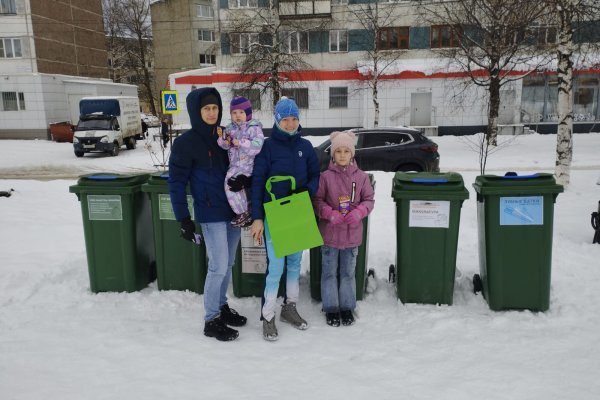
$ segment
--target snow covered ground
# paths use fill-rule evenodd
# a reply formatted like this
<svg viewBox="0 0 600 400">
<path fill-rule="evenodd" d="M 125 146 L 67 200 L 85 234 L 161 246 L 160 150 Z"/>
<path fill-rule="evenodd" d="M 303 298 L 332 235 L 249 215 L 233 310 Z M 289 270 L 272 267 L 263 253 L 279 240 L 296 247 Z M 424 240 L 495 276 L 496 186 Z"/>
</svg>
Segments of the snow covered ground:
<svg viewBox="0 0 600 400">
<path fill-rule="evenodd" d="M 203 320 L 202 296 L 187 292 L 158 292 L 155 282 L 138 293 L 90 293 L 80 205 L 68 189 L 80 174 L 102 171 L 133 173 L 155 170 L 148 151 L 142 146 L 130 151 L 123 150 L 117 158 L 97 154 L 75 159 L 70 143 L 0 140 L 0 190 L 16 189 L 12 197 L 0 199 L 0 398 L 7 399 L 362 399 L 600 399 L 600 245 L 592 243 L 591 212 L 596 210 L 600 199 L 600 134 L 575 135 L 572 183 L 566 192 L 559 195 L 555 206 L 551 302 L 548 313 L 523 311 L 491 312 L 482 296 L 472 294 L 471 275 L 479 272 L 475 192 L 471 187 L 478 172 L 477 154 L 468 148 L 466 138 L 448 137 L 433 138 L 440 146 L 442 171 L 461 172 L 471 196 L 462 206 L 453 306 L 401 304 L 387 278 L 387 267 L 395 261 L 394 201 L 390 198 L 392 173 L 376 172 L 376 205 L 371 217 L 369 263 L 378 275 L 376 290 L 359 303 L 357 323 L 351 327 L 327 327 L 319 304 L 310 299 L 307 256 L 302 266 L 300 311 L 312 326 L 303 333 L 279 322 L 280 340 L 272 344 L 262 340 L 258 298 L 230 298 L 230 304 L 250 320 L 237 341 L 225 344 L 202 336 Z M 521 174 L 553 171 L 555 135 L 530 135 L 513 138 L 502 137 L 500 151 L 490 156 L 487 173 L 502 174 L 510 169 Z M 316 144 L 325 138 L 309 138 Z"/>
</svg>

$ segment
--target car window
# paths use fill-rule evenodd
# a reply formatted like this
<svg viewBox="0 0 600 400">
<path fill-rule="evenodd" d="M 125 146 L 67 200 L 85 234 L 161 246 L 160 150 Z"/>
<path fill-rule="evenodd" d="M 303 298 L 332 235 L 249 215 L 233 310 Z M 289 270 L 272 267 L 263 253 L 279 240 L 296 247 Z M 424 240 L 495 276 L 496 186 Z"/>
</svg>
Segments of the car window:
<svg viewBox="0 0 600 400">
<path fill-rule="evenodd" d="M 367 132 L 363 134 L 362 148 L 382 147 L 386 146 L 397 145 L 407 143 L 413 141 L 412 137 L 408 134 L 403 133 L 383 132 Z"/>
<path fill-rule="evenodd" d="M 329 139 L 328 140 L 324 142 L 322 146 L 324 147 L 324 152 L 329 153 L 330 153 L 331 149 L 331 143 Z M 355 148 L 359 148 L 359 144 L 358 146 L 360 136 L 362 136 L 359 134 L 355 136 Z"/>
</svg>

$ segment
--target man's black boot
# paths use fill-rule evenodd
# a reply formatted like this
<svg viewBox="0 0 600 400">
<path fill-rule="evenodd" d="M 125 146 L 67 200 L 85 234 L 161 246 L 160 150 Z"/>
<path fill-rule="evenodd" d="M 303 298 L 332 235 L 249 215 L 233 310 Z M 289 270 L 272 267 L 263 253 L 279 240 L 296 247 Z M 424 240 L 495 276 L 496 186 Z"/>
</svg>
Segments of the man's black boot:
<svg viewBox="0 0 600 400">
<path fill-rule="evenodd" d="M 238 331 L 234 329 L 230 328 L 222 321 L 220 317 L 215 318 L 205 322 L 204 331 L 204 335 L 209 337 L 213 337 L 220 341 L 231 341 L 236 339 L 239 335 Z"/>
<path fill-rule="evenodd" d="M 226 302 L 220 309 L 220 317 L 225 324 L 232 326 L 239 327 L 244 326 L 247 322 L 247 318 L 238 314 L 235 310 L 229 307 Z"/>
</svg>

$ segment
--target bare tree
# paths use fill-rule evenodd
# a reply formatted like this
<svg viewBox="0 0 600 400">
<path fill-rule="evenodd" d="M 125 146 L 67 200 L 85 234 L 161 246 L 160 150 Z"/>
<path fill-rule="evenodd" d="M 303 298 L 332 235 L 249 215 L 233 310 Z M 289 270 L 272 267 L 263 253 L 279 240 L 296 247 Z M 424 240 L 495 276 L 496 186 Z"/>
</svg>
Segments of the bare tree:
<svg viewBox="0 0 600 400">
<path fill-rule="evenodd" d="M 537 45 L 535 24 L 547 19 L 547 9 L 543 3 L 535 1 L 509 0 L 457 0 L 449 2 L 444 0 L 428 0 L 423 3 L 423 18 L 433 25 L 432 40 L 438 40 L 441 54 L 451 59 L 454 65 L 467 74 L 473 84 L 485 88 L 488 93 L 488 122 L 486 136 L 489 145 L 495 146 L 497 142 L 498 122 L 500 103 L 500 89 L 508 83 L 520 79 L 544 66 L 550 61 L 550 57 L 544 54 Z"/>
<path fill-rule="evenodd" d="M 598 50 L 597 46 L 589 44 L 575 43 L 576 35 L 584 36 L 588 27 L 600 18 L 600 6 L 597 1 L 573 0 L 544 0 L 544 5 L 551 10 L 557 27 L 558 37 L 556 48 L 558 91 L 558 102 L 557 106 L 558 118 L 555 174 L 558 183 L 567 186 L 570 182 L 570 175 L 573 147 L 572 141 L 573 127 L 573 71 L 575 59 L 575 54 L 585 60 L 586 54 L 589 50 Z"/>
<path fill-rule="evenodd" d="M 400 59 L 404 53 L 394 49 L 408 48 L 408 43 L 400 43 L 401 39 L 397 36 L 392 39 L 392 35 L 397 35 L 396 31 L 392 32 L 389 28 L 393 26 L 399 18 L 399 14 L 394 13 L 395 4 L 381 4 L 378 0 L 372 3 L 360 4 L 348 9 L 367 32 L 363 39 L 365 48 L 366 58 L 369 64 L 368 79 L 366 83 L 370 90 L 374 109 L 374 114 L 373 127 L 379 126 L 380 104 L 378 99 L 381 77 L 385 74 L 387 69 Z M 394 28 L 397 29 L 409 29 L 407 28 Z M 390 43 L 394 39 L 395 43 Z"/>
<path fill-rule="evenodd" d="M 233 86 L 238 89 L 246 89 L 259 88 L 262 93 L 267 93 L 271 95 L 273 108 L 281 96 L 283 87 L 291 85 L 293 74 L 299 71 L 309 71 L 314 68 L 305 60 L 305 53 L 309 52 L 309 32 L 323 29 L 326 22 L 308 19 L 280 18 L 280 7 L 297 4 L 292 2 L 270 0 L 267 7 L 240 10 L 230 9 L 228 22 L 224 28 L 224 32 L 228 37 L 231 53 L 235 53 L 240 55 L 237 67 L 240 73 L 240 81 Z"/>
<path fill-rule="evenodd" d="M 138 85 L 141 99 L 147 102 L 150 106 L 152 114 L 157 115 L 156 103 L 158 99 L 155 95 L 154 79 L 150 71 L 149 63 L 152 59 L 152 36 L 150 16 L 150 7 L 147 0 L 103 0 L 105 20 L 105 28 L 108 38 L 109 53 L 114 56 L 116 63 L 113 68 L 120 69 L 124 75 L 133 76 L 135 81 Z"/>
</svg>

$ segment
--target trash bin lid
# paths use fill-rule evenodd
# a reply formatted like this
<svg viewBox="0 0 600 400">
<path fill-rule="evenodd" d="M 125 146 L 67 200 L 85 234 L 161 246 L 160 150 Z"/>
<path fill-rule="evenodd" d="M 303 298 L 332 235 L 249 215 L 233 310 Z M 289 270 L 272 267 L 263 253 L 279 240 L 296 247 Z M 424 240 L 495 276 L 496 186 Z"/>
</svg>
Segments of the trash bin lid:
<svg viewBox="0 0 600 400">
<path fill-rule="evenodd" d="M 473 186 L 477 193 L 484 195 L 516 195 L 549 194 L 557 194 L 564 191 L 563 185 L 556 184 L 553 174 L 546 173 L 536 173 L 528 175 L 510 175 L 506 176 L 496 175 L 482 175 L 477 177 Z"/>
<path fill-rule="evenodd" d="M 462 200 L 470 198 L 468 191 L 464 186 L 464 181 L 460 174 L 452 172 L 443 172 L 439 173 L 431 172 L 397 172 L 393 178 L 392 193 L 393 199 L 399 199 L 448 200 Z"/>
<path fill-rule="evenodd" d="M 76 185 L 70 186 L 69 191 L 72 193 L 80 193 L 84 192 L 91 193 L 98 193 L 100 192 L 110 194 L 126 194 L 134 191 L 138 191 L 142 184 L 146 183 L 149 177 L 149 174 L 128 175 L 123 175 L 107 173 L 97 173 L 83 176 L 79 178 Z"/>
<path fill-rule="evenodd" d="M 146 192 L 157 193 L 168 193 L 168 187 L 169 171 L 161 171 L 163 172 L 158 172 L 151 174 L 147 183 L 142 186 L 142 191 Z"/>
</svg>

